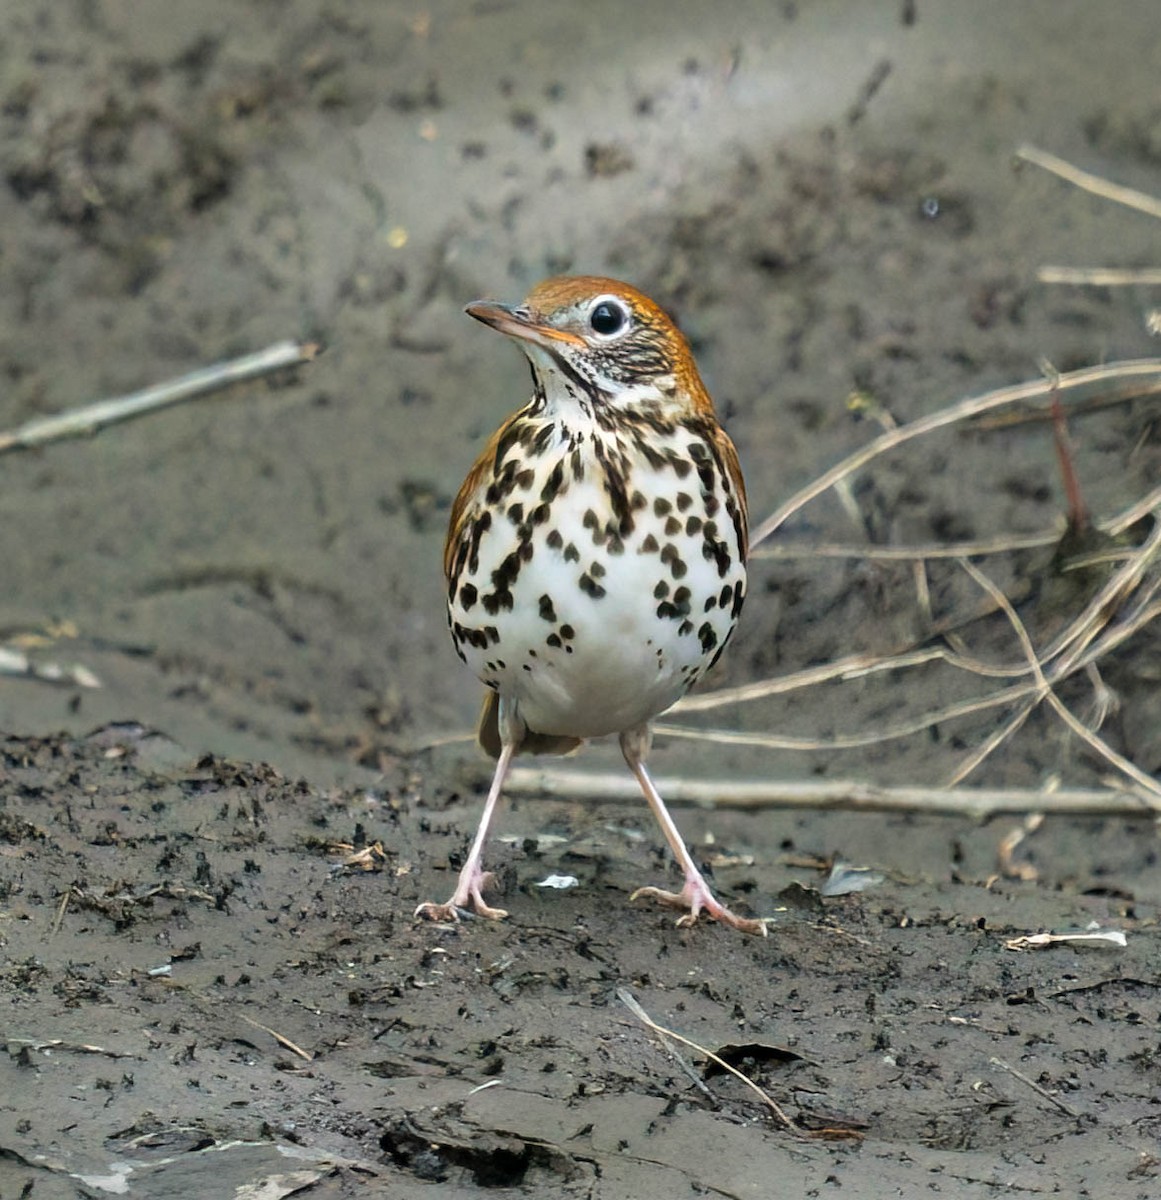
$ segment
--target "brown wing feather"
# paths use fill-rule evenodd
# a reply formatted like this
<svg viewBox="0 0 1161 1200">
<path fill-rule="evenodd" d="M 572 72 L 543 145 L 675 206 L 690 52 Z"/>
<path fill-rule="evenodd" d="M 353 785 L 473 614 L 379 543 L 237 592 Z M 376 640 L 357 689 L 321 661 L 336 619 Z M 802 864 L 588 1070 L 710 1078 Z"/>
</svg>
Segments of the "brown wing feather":
<svg viewBox="0 0 1161 1200">
<path fill-rule="evenodd" d="M 744 479 L 736 449 L 732 441 L 721 426 L 715 425 L 713 436 L 717 453 L 731 480 L 738 502 L 738 506 L 741 523 L 741 546 L 744 559 L 748 556 L 749 537 L 748 518 L 748 503 Z"/>
<path fill-rule="evenodd" d="M 444 545 L 443 562 L 445 580 L 450 584 L 455 550 L 463 534 L 473 500 L 494 468 L 496 451 L 501 438 L 522 413 L 518 412 L 507 419 L 493 435 L 467 474 L 453 503 Z"/>
<path fill-rule="evenodd" d="M 680 390 L 689 397 L 695 411 L 712 422 L 712 437 L 717 455 L 728 474 L 737 497 L 741 522 L 741 541 L 743 557 L 748 557 L 749 536 L 748 523 L 748 504 L 744 479 L 736 449 L 729 436 L 718 422 L 714 404 L 701 378 L 694 360 L 680 332 L 674 329 L 674 336 L 679 341 L 685 353 L 675 356 L 678 367 L 676 374 Z"/>
</svg>

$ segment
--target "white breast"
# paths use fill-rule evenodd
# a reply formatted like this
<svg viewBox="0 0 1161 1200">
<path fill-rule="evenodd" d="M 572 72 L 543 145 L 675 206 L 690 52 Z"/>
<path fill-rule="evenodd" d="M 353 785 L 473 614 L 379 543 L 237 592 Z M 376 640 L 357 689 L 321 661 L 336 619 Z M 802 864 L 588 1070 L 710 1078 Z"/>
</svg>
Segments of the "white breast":
<svg viewBox="0 0 1161 1200">
<path fill-rule="evenodd" d="M 745 573 L 729 480 L 688 469 L 690 433 L 680 428 L 673 432 L 672 454 L 655 466 L 635 459 L 615 500 L 621 477 L 610 484 L 608 465 L 624 447 L 610 444 L 598 460 L 596 432 L 586 430 L 578 478 L 577 437 L 561 430 L 549 453 L 519 459 L 520 470 L 509 472 L 505 495 L 488 497 L 486 479 L 461 533 L 463 569 L 449 601 L 449 619 L 458 652 L 482 681 L 513 701 L 530 730 L 585 738 L 619 732 L 644 723 L 680 698 L 721 651 L 736 622 L 745 588 Z"/>
</svg>

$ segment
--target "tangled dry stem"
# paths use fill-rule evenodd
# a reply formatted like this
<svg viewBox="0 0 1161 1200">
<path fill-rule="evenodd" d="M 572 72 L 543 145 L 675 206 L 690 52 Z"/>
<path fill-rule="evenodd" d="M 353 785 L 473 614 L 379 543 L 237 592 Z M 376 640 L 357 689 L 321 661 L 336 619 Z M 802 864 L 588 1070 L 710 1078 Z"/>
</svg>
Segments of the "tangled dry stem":
<svg viewBox="0 0 1161 1200">
<path fill-rule="evenodd" d="M 1111 538 L 1121 537 L 1151 516 L 1152 531 L 1135 546 L 1117 547 L 1102 558 L 1110 575 L 1044 648 L 1038 649 L 1013 602 L 983 569 L 970 560 L 1059 545 L 1067 523 L 1043 532 L 956 543 L 907 546 L 764 544 L 796 514 L 828 491 L 853 504 L 852 478 L 881 456 L 937 431 L 970 422 L 981 433 L 1020 421 L 1046 419 L 1054 402 L 1070 412 L 1091 411 L 1161 393 L 1161 358 L 1117 362 L 1061 375 L 1047 367 L 1043 378 L 964 400 L 905 425 L 884 422 L 884 432 L 797 492 L 753 530 L 751 559 L 851 559 L 912 562 L 918 610 L 929 621 L 925 641 L 885 654 L 857 654 L 787 675 L 684 698 L 670 713 L 682 716 L 789 695 L 797 690 L 844 682 L 888 671 L 908 671 L 934 664 L 1005 683 L 973 697 L 879 728 L 819 739 L 734 729 L 709 729 L 671 723 L 658 724 L 657 732 L 676 737 L 780 750 L 837 752 L 919 734 L 931 727 L 997 710 L 1006 710 L 1000 724 L 955 767 L 945 788 L 884 787 L 864 781 L 808 782 L 666 779 L 660 784 L 671 801 L 741 807 L 794 806 L 953 812 L 982 818 L 1002 812 L 1040 811 L 1161 815 L 1161 783 L 1111 746 L 1098 732 L 1114 701 L 1100 677 L 1099 664 L 1161 615 L 1161 485 L 1094 525 Z M 1040 705 L 1046 705 L 1075 737 L 1112 768 L 1117 776 L 1103 788 L 1002 789 L 961 786 L 1002 746 L 1011 740 Z M 932 620 L 926 563 L 940 559 L 954 561 L 984 594 L 980 609 L 940 625 Z M 511 790 L 620 796 L 626 787 L 621 778 L 559 768 L 517 768 L 510 781 Z M 1161 201 L 1100 179 L 1034 147 L 1023 146 L 1016 155 L 1089 192 L 1161 219 Z M 1002 612 L 1020 646 L 1020 661 L 990 664 L 966 652 L 957 631 L 979 617 Z M 1060 684 L 1083 672 L 1095 692 L 1091 719 L 1082 722 L 1060 697 Z M 1085 271 L 1072 282 L 1130 282 L 1111 271 Z"/>
</svg>

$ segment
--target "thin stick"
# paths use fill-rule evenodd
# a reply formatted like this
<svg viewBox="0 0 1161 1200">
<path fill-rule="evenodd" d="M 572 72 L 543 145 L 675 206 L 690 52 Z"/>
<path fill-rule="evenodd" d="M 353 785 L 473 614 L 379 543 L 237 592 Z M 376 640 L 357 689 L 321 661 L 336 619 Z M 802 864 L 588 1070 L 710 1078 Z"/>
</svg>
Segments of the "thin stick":
<svg viewBox="0 0 1161 1200">
<path fill-rule="evenodd" d="M 911 736 L 937 724 L 978 714 L 1014 702 L 1020 706 L 957 770 L 947 786 L 959 784 L 1001 744 L 1019 730 L 1043 696 L 1039 683 L 1029 682 L 997 690 L 989 694 L 962 701 L 877 730 L 822 739 L 731 729 L 702 728 L 664 723 L 654 725 L 655 732 L 673 737 L 723 744 L 801 751 L 853 749 Z M 1090 622 L 1089 633 L 1066 655 L 1061 655 L 1047 676 L 1051 686 L 1090 666 L 1161 615 L 1161 602 L 1152 603 L 1152 597 L 1161 587 L 1160 580 L 1149 588 L 1135 610 L 1115 625 L 1106 624 L 1103 632 Z M 696 707 L 706 708 L 737 699 L 752 700 L 791 689 L 781 686 L 797 677 L 767 681 L 698 698 L 709 702 Z M 1016 666 L 991 667 L 947 652 L 929 655 L 926 661 L 939 658 L 953 665 L 990 678 L 1028 675 L 1031 668 Z M 911 666 L 922 660 L 919 654 L 897 656 L 896 666 Z M 1042 663 L 1061 652 L 1056 650 L 1042 657 Z M 891 666 L 890 658 L 882 660 L 880 666 Z"/>
<path fill-rule="evenodd" d="M 751 535 L 750 548 L 755 549 L 805 505 L 880 455 L 918 437 L 993 409 L 1048 395 L 1057 387 L 1062 392 L 1075 388 L 1122 378 L 1144 375 L 1161 375 L 1161 359 L 1127 360 L 1111 366 L 1094 367 L 1064 374 L 1054 378 L 1028 382 L 967 399 L 881 435 L 853 453 L 794 494 L 758 526 Z"/>
<path fill-rule="evenodd" d="M 1155 510 L 1161 510 L 1161 486 L 1159 486 L 1116 516 L 1098 524 L 1098 528 L 1115 536 L 1134 525 L 1147 514 Z"/>
<path fill-rule="evenodd" d="M 1018 732 L 1035 709 L 1036 703 L 1035 698 L 1024 700 L 993 733 L 963 761 L 947 780 L 947 785 L 952 788 L 958 787 L 984 761 L 1000 746 Z"/>
<path fill-rule="evenodd" d="M 852 558 L 870 561 L 910 561 L 916 559 L 944 559 L 987 556 L 1050 546 L 1058 543 L 1064 531 L 1063 519 L 1056 528 L 1023 535 L 949 543 L 923 543 L 907 546 L 891 546 L 864 544 L 806 544 L 784 543 L 763 547 L 753 552 L 750 559 Z M 1161 487 L 1157 487 L 1125 509 L 1095 522 L 1096 528 L 1115 536 L 1140 521 L 1144 516 L 1161 507 Z"/>
<path fill-rule="evenodd" d="M 1160 389 L 1157 380 L 1125 384 L 1103 390 L 1098 394 L 1079 397 L 1069 402 L 1070 412 L 1078 415 L 1095 413 L 1116 406 L 1137 400 L 1156 398 Z M 1042 401 L 1037 401 L 1008 412 L 1000 412 L 984 415 L 972 421 L 970 427 L 972 431 L 985 432 L 1008 429 L 1024 424 L 1043 422 L 1051 418 L 1050 407 Z"/>
<path fill-rule="evenodd" d="M 1161 286 L 1161 268 L 1096 268 L 1044 266 L 1037 271 L 1037 279 L 1044 284 L 1060 284 L 1082 286 Z"/>
<path fill-rule="evenodd" d="M 1129 788 L 1038 790 L 1026 789 L 911 787 L 886 787 L 862 781 L 788 781 L 772 779 L 694 779 L 673 777 L 655 781 L 668 805 L 707 807 L 736 810 L 788 809 L 935 813 L 981 820 L 997 816 L 1037 812 L 1060 815 L 1113 815 L 1152 817 L 1156 812 L 1146 797 Z M 602 801 L 635 801 L 641 796 L 634 780 L 624 772 L 592 772 L 576 768 L 552 767 L 516 767 L 510 774 L 507 789 L 510 794 L 579 796 Z"/>
<path fill-rule="evenodd" d="M 61 929 L 72 893 L 71 887 L 62 894 L 50 931 L 50 938 L 55 938 Z"/>
<path fill-rule="evenodd" d="M 1076 167 L 1058 156 L 1025 143 L 1016 150 L 1017 157 L 1042 168 L 1076 186 L 1091 193 L 1154 217 L 1161 220 L 1161 201 L 1145 193 L 1113 183 L 1101 177 Z"/>
<path fill-rule="evenodd" d="M 1059 698 L 1045 677 L 1025 626 L 1007 598 L 997 586 L 966 559 L 961 564 L 971 577 L 988 592 L 1007 617 L 1036 676 L 1037 686 L 1036 701 L 1045 700 L 1076 735 L 1097 753 L 1130 778 L 1146 793 L 1152 796 L 1155 811 L 1161 812 L 1161 784 L 1114 749 L 1103 739 L 1083 725 Z"/>
<path fill-rule="evenodd" d="M 668 711 L 672 713 L 685 713 L 708 710 L 729 704 L 745 702 L 773 695 L 783 694 L 832 680 L 845 680 L 876 672 L 917 665 L 944 658 L 947 653 L 940 648 L 933 647 L 898 655 L 853 655 L 828 664 L 749 684 L 686 697 Z"/>
<path fill-rule="evenodd" d="M 999 1058 L 994 1056 L 989 1059 L 990 1064 L 1001 1069 L 1020 1081 L 1046 1100 L 1074 1119 L 1080 1119 L 1081 1113 L 1048 1091 L 1025 1074 Z"/>
<path fill-rule="evenodd" d="M 253 1027 L 270 1035 L 285 1048 L 298 1056 L 308 1063 L 313 1061 L 313 1055 L 300 1047 L 288 1038 L 268 1026 L 256 1021 L 243 1013 L 238 1013 L 241 1019 Z"/>
<path fill-rule="evenodd" d="M 1151 564 L 1161 553 L 1161 520 L 1158 520 L 1154 529 L 1129 559 L 1113 573 L 1099 591 L 1089 601 L 1082 612 L 1050 645 L 1042 654 L 1042 661 L 1047 662 L 1060 656 L 1063 664 L 1071 663 L 1109 622 L 1109 618 L 1138 586 Z"/>
<path fill-rule="evenodd" d="M 784 1128 L 797 1134 L 797 1131 L 784 1111 L 770 1095 L 741 1072 L 708 1049 L 666 1027 L 660 1025 L 649 1016 L 627 989 L 618 988 L 616 993 L 618 998 L 642 1023 L 661 1036 L 678 1042 L 701 1054 L 735 1077 L 756 1094 L 765 1105 L 769 1107 Z"/>
<path fill-rule="evenodd" d="M 967 762 L 956 771 L 950 781 L 951 787 L 959 784 L 987 758 L 990 754 L 1019 730 L 1043 697 L 1051 691 L 1025 625 L 1019 617 L 1005 594 L 981 571 L 966 559 L 960 559 L 959 564 L 1004 613 L 1015 631 L 1035 680 L 1036 692 L 1022 703 L 1005 724 L 990 737 L 981 748 L 972 754 Z"/>
<path fill-rule="evenodd" d="M 1063 521 L 1059 529 L 1017 536 L 953 543 L 924 543 L 907 546 L 896 546 L 869 544 L 801 544 L 786 543 L 763 547 L 752 553 L 752 559 L 855 558 L 871 561 L 905 561 L 952 558 L 967 556 L 987 556 L 1049 546 L 1059 541 L 1063 531 Z"/>
<path fill-rule="evenodd" d="M 924 713 L 910 720 L 868 732 L 834 736 L 829 738 L 809 738 L 733 729 L 708 729 L 664 723 L 653 725 L 655 732 L 665 736 L 723 744 L 802 751 L 855 749 L 911 736 L 937 724 L 970 716 L 1022 699 L 1035 689 L 1032 684 L 1023 684 L 1000 689 L 990 694 L 947 706 L 941 710 Z"/>
<path fill-rule="evenodd" d="M 24 449 L 72 437 L 92 434 L 109 425 L 124 421 L 220 390 L 228 386 L 260 377 L 277 370 L 311 361 L 322 351 L 319 343 L 283 341 L 264 350 L 197 370 L 173 380 L 122 397 L 101 401 L 64 413 L 31 421 L 13 431 L 0 434 L 0 454 L 15 449 Z"/>
</svg>

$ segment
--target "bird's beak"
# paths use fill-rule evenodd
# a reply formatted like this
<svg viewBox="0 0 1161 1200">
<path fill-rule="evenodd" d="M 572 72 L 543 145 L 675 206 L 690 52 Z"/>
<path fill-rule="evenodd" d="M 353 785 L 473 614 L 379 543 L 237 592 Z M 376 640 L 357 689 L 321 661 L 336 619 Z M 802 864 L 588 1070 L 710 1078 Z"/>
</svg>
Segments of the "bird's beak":
<svg viewBox="0 0 1161 1200">
<path fill-rule="evenodd" d="M 549 350 L 558 349 L 562 344 L 582 348 L 587 344 L 578 335 L 552 327 L 536 319 L 535 314 L 525 308 L 488 300 L 479 300 L 468 304 L 465 309 L 467 314 L 502 333 L 517 339 L 537 344 Z"/>
</svg>

